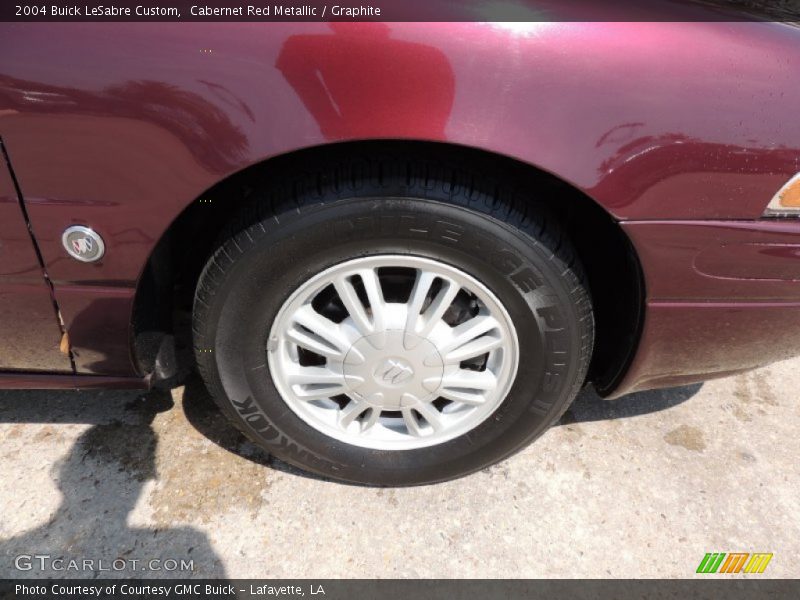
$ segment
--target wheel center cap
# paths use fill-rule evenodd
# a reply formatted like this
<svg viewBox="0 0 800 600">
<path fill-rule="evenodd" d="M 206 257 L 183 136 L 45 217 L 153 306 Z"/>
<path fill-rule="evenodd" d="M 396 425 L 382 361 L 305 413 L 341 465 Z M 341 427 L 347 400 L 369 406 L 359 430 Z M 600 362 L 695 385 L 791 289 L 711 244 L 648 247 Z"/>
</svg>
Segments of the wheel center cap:
<svg viewBox="0 0 800 600">
<path fill-rule="evenodd" d="M 396 410 L 434 400 L 441 384 L 443 373 L 443 362 L 435 345 L 426 339 L 400 330 L 392 330 L 362 337 L 354 343 L 348 352 L 343 367 L 346 385 L 350 392 L 376 407 L 389 410 Z"/>
</svg>

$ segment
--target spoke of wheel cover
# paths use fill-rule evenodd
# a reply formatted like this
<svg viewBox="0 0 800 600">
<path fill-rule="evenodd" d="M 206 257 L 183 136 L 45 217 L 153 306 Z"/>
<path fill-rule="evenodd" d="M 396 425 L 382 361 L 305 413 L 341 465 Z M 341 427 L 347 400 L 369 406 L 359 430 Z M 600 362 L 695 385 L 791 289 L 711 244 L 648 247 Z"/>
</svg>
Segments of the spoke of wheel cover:
<svg viewBox="0 0 800 600">
<path fill-rule="evenodd" d="M 453 328 L 453 338 L 440 348 L 440 352 L 448 363 L 460 362 L 486 353 L 502 344 L 502 338 L 498 335 L 485 335 L 498 327 L 498 323 L 493 317 L 486 315 L 479 315 Z"/>
<path fill-rule="evenodd" d="M 407 429 L 410 434 L 416 437 L 422 437 L 424 433 L 418 422 L 416 417 L 410 408 L 404 408 L 400 410 Z"/>
<path fill-rule="evenodd" d="M 351 400 L 350 403 L 340 410 L 338 421 L 341 427 L 346 428 L 363 413 L 371 407 L 363 402 L 356 402 Z"/>
<path fill-rule="evenodd" d="M 350 374 L 346 374 L 338 373 L 326 367 L 308 366 L 300 366 L 296 365 L 287 370 L 287 379 L 290 385 L 300 385 L 315 386 L 319 388 L 326 386 L 340 386 L 344 381 L 352 385 L 357 385 L 365 381 L 362 377 Z"/>
<path fill-rule="evenodd" d="M 362 335 L 367 335 L 373 332 L 374 329 L 366 310 L 359 297 L 355 289 L 347 276 L 341 276 L 334 281 L 334 286 L 345 308 L 355 323 L 356 327 Z"/>
<path fill-rule="evenodd" d="M 441 414 L 430 403 L 418 403 L 411 408 L 402 408 L 401 413 L 407 428 L 410 434 L 419 437 L 430 435 L 431 432 L 425 431 L 414 414 L 415 411 L 424 421 L 430 425 L 434 432 L 442 430 Z"/>
<path fill-rule="evenodd" d="M 431 286 L 437 277 L 434 274 L 427 271 L 420 271 L 417 275 L 408 303 L 408 311 L 405 329 L 406 334 L 416 332 L 421 316 L 422 307 L 429 292 Z"/>
<path fill-rule="evenodd" d="M 494 388 L 497 384 L 497 380 L 494 374 L 490 370 L 479 371 L 475 371 L 464 369 L 460 369 L 452 373 L 445 375 L 440 386 L 447 387 L 462 388 L 480 390 L 489 390 Z"/>
<path fill-rule="evenodd" d="M 328 345 L 322 338 L 298 328 L 292 328 L 286 334 L 286 338 L 290 341 L 299 346 L 322 356 L 341 360 L 343 358 L 342 354 L 339 350 Z"/>
<path fill-rule="evenodd" d="M 343 380 L 343 376 L 325 367 L 295 366 L 288 374 L 288 380 L 290 384 L 315 384 L 319 385 L 332 384 L 340 384 Z"/>
<path fill-rule="evenodd" d="M 324 317 L 315 311 L 310 304 L 301 308 L 294 314 L 293 319 L 297 325 L 301 325 L 308 331 L 295 327 L 291 328 L 286 335 L 293 342 L 302 347 L 326 357 L 342 360 L 350 344 L 346 337 L 342 334 L 338 324 Z"/>
<path fill-rule="evenodd" d="M 463 361 L 483 355 L 499 347 L 503 344 L 503 340 L 499 336 L 493 335 L 484 335 L 464 345 L 447 355 L 446 362 L 451 363 L 459 363 Z"/>
<path fill-rule="evenodd" d="M 316 385 L 312 384 L 305 387 L 296 388 L 295 393 L 299 399 L 306 401 L 318 400 L 331 398 L 345 393 L 348 389 L 342 384 L 336 384 Z"/>
<path fill-rule="evenodd" d="M 432 428 L 434 431 L 438 431 L 442 429 L 441 414 L 431 403 L 420 402 L 413 407 Z"/>
<path fill-rule="evenodd" d="M 377 408 L 372 408 L 370 413 L 367 419 L 363 422 L 362 429 L 362 433 L 366 432 L 379 422 L 381 410 Z"/>
<path fill-rule="evenodd" d="M 455 282 L 441 278 L 442 285 L 435 297 L 425 311 L 421 314 L 422 307 L 437 276 L 427 271 L 421 271 L 418 276 L 411 294 L 408 309 L 408 314 L 405 329 L 406 334 L 412 333 L 418 336 L 416 339 L 427 336 L 451 305 L 461 288 Z M 404 341 L 404 346 L 408 349 L 412 349 L 414 338 L 407 335 Z"/>
<path fill-rule="evenodd" d="M 470 405 L 478 405 L 484 403 L 486 399 L 485 392 L 494 389 L 497 384 L 497 378 L 489 370 L 480 372 L 460 369 L 455 372 L 445 376 L 437 393 L 442 397 L 452 401 L 459 402 Z"/>
<path fill-rule="evenodd" d="M 374 333 L 380 333 L 385 331 L 385 304 L 382 293 L 380 283 L 376 269 L 362 269 L 358 273 L 362 280 L 370 305 L 372 316 L 372 325 Z M 375 342 L 376 347 L 383 347 L 384 341 L 384 337 L 372 335 L 369 339 Z"/>
</svg>

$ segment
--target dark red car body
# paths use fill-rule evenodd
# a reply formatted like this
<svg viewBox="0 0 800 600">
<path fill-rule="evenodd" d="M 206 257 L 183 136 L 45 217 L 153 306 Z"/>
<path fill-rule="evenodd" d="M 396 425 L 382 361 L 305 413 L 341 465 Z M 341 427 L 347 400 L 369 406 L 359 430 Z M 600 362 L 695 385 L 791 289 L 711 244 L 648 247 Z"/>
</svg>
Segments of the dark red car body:
<svg viewBox="0 0 800 600">
<path fill-rule="evenodd" d="M 147 386 L 134 354 L 132 315 L 142 271 L 169 226 L 212 187 L 247 168 L 302 149 L 369 140 L 409 140 L 470 148 L 516 161 L 566 182 L 612 216 L 632 243 L 646 290 L 630 357 L 605 393 L 613 396 L 640 389 L 693 382 L 758 366 L 800 352 L 800 220 L 761 218 L 770 199 L 800 168 L 800 85 L 800 30 L 778 23 L 140 23 L 3 24 L 0 39 L 0 134 L 13 171 L 0 166 L 0 387 Z M 73 224 L 88 224 L 104 237 L 107 255 L 97 264 L 83 264 L 70 259 L 60 243 L 63 230 Z M 62 350 L 57 310 L 67 333 L 72 356 Z"/>
</svg>

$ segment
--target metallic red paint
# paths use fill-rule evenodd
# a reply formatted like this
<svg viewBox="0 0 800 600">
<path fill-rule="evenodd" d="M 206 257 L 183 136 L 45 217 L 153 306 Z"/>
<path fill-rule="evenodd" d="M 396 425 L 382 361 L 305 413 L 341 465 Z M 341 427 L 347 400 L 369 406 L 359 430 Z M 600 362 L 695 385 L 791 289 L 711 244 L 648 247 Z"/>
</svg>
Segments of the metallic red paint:
<svg viewBox="0 0 800 600">
<path fill-rule="evenodd" d="M 800 344 L 797 333 L 800 329 L 800 302 L 782 303 L 714 302 L 675 303 L 648 302 L 644 328 L 637 353 L 625 376 L 609 397 L 617 397 L 633 391 L 689 384 L 734 374 L 797 355 Z"/>
<path fill-rule="evenodd" d="M 626 222 L 621 225 L 631 240 L 644 267 L 648 301 L 693 302 L 731 301 L 736 302 L 800 302 L 800 220 L 785 220 L 737 221 L 705 221 L 701 222 L 673 221 Z"/>
<path fill-rule="evenodd" d="M 286 152 L 333 142 L 366 139 L 414 139 L 472 146 L 511 157 L 552 173 L 580 189 L 620 220 L 757 219 L 776 190 L 800 168 L 800 123 L 793 117 L 800 100 L 800 31 L 787 25 L 764 23 L 446 23 L 339 24 L 312 23 L 4 24 L 0 46 L 0 133 L 13 151 L 14 165 L 72 340 L 80 373 L 133 374 L 127 333 L 134 287 L 157 240 L 175 218 L 211 186 L 246 167 Z M 676 338 L 669 352 L 654 351 L 660 342 L 652 335 L 708 322 L 708 310 L 655 308 L 652 288 L 640 353 L 620 391 L 647 380 L 646 368 L 659 377 L 678 366 L 674 359 L 692 348 Z M 658 261 L 642 229 L 635 231 L 648 285 L 678 276 L 693 294 L 682 300 L 704 302 L 703 294 L 748 293 L 761 283 L 735 281 L 706 288 L 687 252 L 674 245 L 664 249 L 674 260 Z M 103 235 L 108 249 L 102 262 L 88 265 L 69 260 L 60 245 L 60 233 L 71 223 L 89 224 Z M 714 248 L 707 248 L 697 264 L 714 269 Z M 786 298 L 797 292 L 784 274 L 781 285 Z M 102 301 L 104 325 L 91 324 Z M 776 269 L 792 274 L 785 255 Z M 757 332 L 744 326 L 740 340 Z"/>
<path fill-rule="evenodd" d="M 46 373 L 6 373 L 0 372 L 0 389 L 74 389 L 81 390 L 110 388 L 123 389 L 149 389 L 149 379 L 138 377 L 113 377 L 86 375 L 75 375 Z"/>
<path fill-rule="evenodd" d="M 644 325 L 638 351 L 626 374 L 612 395 L 616 396 L 635 390 L 690 383 L 746 370 L 798 354 L 800 344 L 800 220 L 765 220 L 756 222 L 724 221 L 625 222 L 622 226 L 630 238 L 644 267 L 647 298 Z"/>
<path fill-rule="evenodd" d="M 2 151 L 0 146 L 0 341 L 0 370 L 72 371 L 68 356 L 59 351 L 61 335 L 50 290 L 45 282 L 18 199 L 17 194 Z"/>
</svg>

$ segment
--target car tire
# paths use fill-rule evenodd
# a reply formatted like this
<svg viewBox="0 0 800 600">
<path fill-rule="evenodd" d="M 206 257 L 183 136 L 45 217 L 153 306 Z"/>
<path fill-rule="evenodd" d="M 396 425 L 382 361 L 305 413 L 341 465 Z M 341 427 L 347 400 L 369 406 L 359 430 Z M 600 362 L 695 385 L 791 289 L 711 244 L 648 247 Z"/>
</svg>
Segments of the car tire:
<svg viewBox="0 0 800 600">
<path fill-rule="evenodd" d="M 584 382 L 592 350 L 593 320 L 590 297 L 581 267 L 572 246 L 548 211 L 505 181 L 434 160 L 403 161 L 392 157 L 374 157 L 320 166 L 316 172 L 291 175 L 252 190 L 245 207 L 229 225 L 199 278 L 193 312 L 194 345 L 199 372 L 222 411 L 256 444 L 287 463 L 332 479 L 375 485 L 417 485 L 452 479 L 492 465 L 529 444 L 562 415 Z M 476 323 L 497 327 L 463 345 Z M 460 359 L 488 347 L 485 354 Z M 433 310 L 450 301 L 445 312 Z"/>
</svg>

